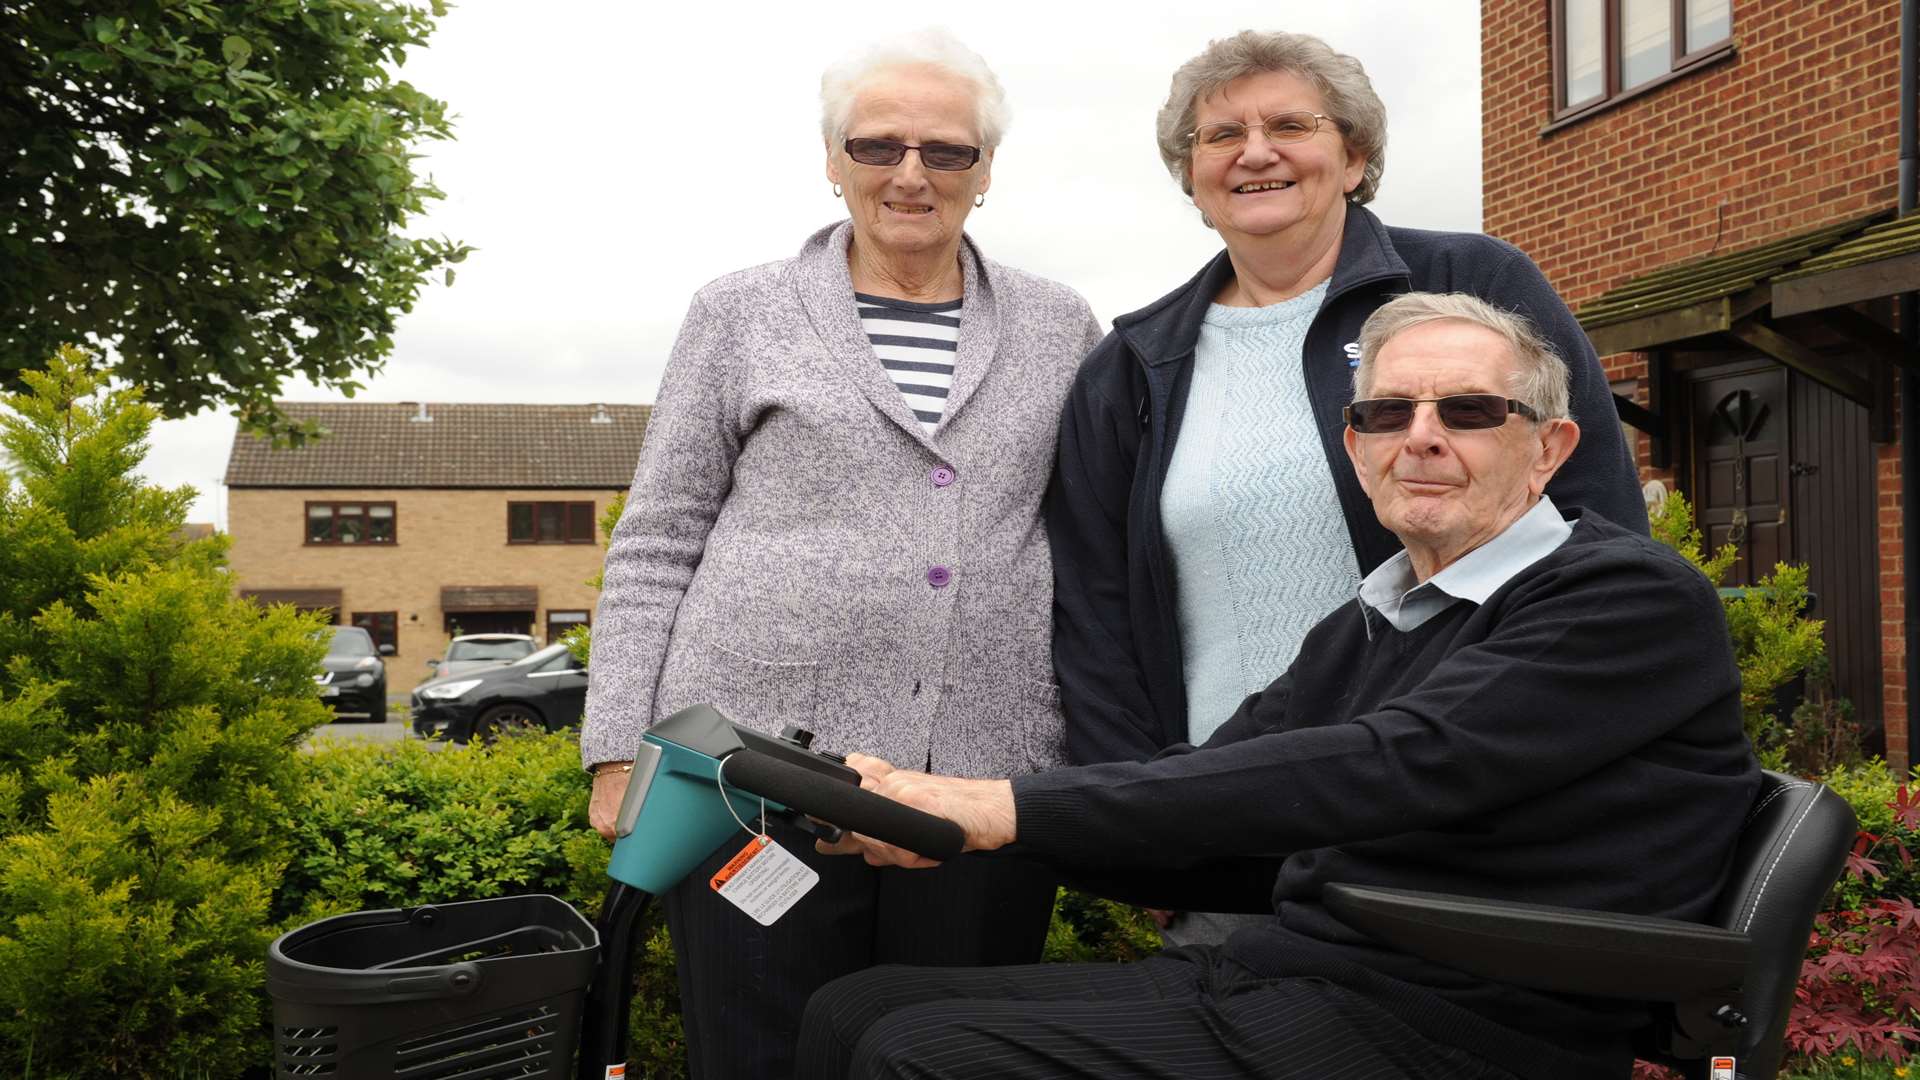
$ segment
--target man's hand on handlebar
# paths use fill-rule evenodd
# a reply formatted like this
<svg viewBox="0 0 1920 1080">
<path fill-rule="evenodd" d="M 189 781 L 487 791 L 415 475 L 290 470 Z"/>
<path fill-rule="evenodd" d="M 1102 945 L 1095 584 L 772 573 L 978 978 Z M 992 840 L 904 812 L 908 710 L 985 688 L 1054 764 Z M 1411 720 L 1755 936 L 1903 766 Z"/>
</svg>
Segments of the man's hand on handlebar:
<svg viewBox="0 0 1920 1080">
<path fill-rule="evenodd" d="M 898 769 L 885 760 L 855 753 L 848 756 L 846 763 L 862 775 L 861 787 L 927 813 L 946 818 L 962 827 L 966 837 L 965 851 L 994 850 L 1016 839 L 1015 811 L 1010 781 L 951 778 Z M 920 868 L 938 865 L 934 860 L 855 833 L 849 833 L 836 844 L 815 843 L 820 853 L 862 855 L 870 865 Z"/>
<path fill-rule="evenodd" d="M 631 778 L 631 771 L 615 768 L 596 771 L 593 778 L 589 807 L 589 818 L 591 826 L 606 840 L 613 842 L 617 815 Z"/>
</svg>

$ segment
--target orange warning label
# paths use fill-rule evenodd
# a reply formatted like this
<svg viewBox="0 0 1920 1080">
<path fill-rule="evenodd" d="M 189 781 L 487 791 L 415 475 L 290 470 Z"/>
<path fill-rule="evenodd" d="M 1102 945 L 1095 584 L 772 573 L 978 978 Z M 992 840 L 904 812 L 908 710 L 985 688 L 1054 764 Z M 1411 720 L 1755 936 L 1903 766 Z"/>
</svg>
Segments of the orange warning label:
<svg viewBox="0 0 1920 1080">
<path fill-rule="evenodd" d="M 720 889 L 750 861 L 763 850 L 768 838 L 763 835 L 754 838 L 724 865 L 711 879 L 711 887 L 716 890 Z"/>
</svg>

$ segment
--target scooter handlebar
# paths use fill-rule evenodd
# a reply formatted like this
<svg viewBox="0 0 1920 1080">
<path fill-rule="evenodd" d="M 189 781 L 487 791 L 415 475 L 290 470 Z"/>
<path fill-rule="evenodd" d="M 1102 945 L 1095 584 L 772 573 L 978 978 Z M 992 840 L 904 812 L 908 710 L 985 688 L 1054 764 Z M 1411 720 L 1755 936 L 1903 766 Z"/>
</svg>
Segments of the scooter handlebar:
<svg viewBox="0 0 1920 1080">
<path fill-rule="evenodd" d="M 965 832 L 954 822 L 916 809 L 858 787 L 750 749 L 742 749 L 726 756 L 724 775 L 728 785 L 777 802 L 797 812 L 806 814 L 938 861 L 948 861 L 963 851 Z"/>
</svg>

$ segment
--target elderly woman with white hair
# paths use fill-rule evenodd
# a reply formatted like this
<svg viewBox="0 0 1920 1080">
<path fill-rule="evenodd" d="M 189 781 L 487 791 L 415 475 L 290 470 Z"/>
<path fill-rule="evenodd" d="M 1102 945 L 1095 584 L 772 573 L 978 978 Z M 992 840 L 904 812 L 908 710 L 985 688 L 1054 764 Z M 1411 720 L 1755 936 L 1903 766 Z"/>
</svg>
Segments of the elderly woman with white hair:
<svg viewBox="0 0 1920 1080">
<path fill-rule="evenodd" d="M 1176 743 L 1199 744 L 1293 661 L 1307 632 L 1401 546 L 1378 519 L 1345 459 L 1342 435 L 1362 322 L 1394 296 L 1412 291 L 1465 292 L 1530 319 L 1569 366 L 1573 412 L 1587 434 L 1548 490 L 1558 505 L 1597 510 L 1614 522 L 1645 531 L 1646 516 L 1598 358 L 1572 315 L 1527 255 L 1489 236 L 1391 228 L 1365 209 L 1383 178 L 1387 115 L 1361 64 L 1308 34 L 1248 31 L 1215 42 L 1177 70 L 1157 123 L 1158 153 L 1225 248 L 1184 285 L 1146 307 L 1119 318 L 1080 372 L 1065 411 L 1047 517 L 1056 570 L 1054 657 L 1068 719 L 1068 750 L 1076 764 L 1145 759 Z M 1216 942 L 1253 917 L 1160 914 L 1173 944 Z"/>
<path fill-rule="evenodd" d="M 1075 369 L 1100 332 L 1084 299 L 1064 286 L 986 259 L 962 227 L 984 202 L 1008 112 L 999 82 L 977 55 L 943 32 L 924 32 L 873 46 L 829 70 L 821 81 L 827 177 L 849 217 L 810 236 L 796 257 L 725 276 L 696 293 L 663 378 L 625 513 L 611 540 L 593 644 L 582 760 L 594 773 L 591 819 L 609 837 L 638 741 L 648 725 L 692 703 L 712 703 L 736 721 L 774 733 L 791 723 L 814 731 L 822 748 L 865 752 L 961 776 L 1020 774 L 1064 762 L 1063 723 L 1049 661 L 1050 561 L 1040 515 L 1060 410 Z M 1037 960 L 1053 902 L 1053 880 L 1022 863 L 960 860 L 926 878 L 816 855 L 810 837 L 772 825 L 771 839 L 819 872 L 819 885 L 766 928 L 708 888 L 708 878 L 743 844 L 729 843 L 666 898 L 694 1077 L 787 1076 L 800 1013 L 811 991 L 834 977 L 875 963 L 990 964 Z"/>
</svg>

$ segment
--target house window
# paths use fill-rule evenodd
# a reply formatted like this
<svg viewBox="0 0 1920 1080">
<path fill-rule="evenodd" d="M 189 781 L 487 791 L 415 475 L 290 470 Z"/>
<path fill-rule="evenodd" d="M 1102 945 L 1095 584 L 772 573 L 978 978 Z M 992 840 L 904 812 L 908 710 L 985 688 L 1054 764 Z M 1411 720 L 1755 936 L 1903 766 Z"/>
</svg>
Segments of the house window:
<svg viewBox="0 0 1920 1080">
<path fill-rule="evenodd" d="M 576 627 L 589 625 L 590 618 L 588 610 L 550 610 L 547 614 L 547 631 L 546 640 L 548 644 L 558 643 L 564 634 Z"/>
<path fill-rule="evenodd" d="M 557 502 L 509 502 L 508 507 L 508 543 L 594 543 L 594 502 Z"/>
<path fill-rule="evenodd" d="M 351 625 L 365 629 L 371 637 L 377 650 L 382 646 L 391 646 L 396 654 L 398 645 L 397 632 L 397 612 L 354 612 L 351 618 Z"/>
<path fill-rule="evenodd" d="M 306 506 L 305 543 L 310 544 L 392 544 L 397 539 L 395 504 L 390 502 L 371 503 L 363 502 L 308 502 Z"/>
<path fill-rule="evenodd" d="M 1552 0 L 1556 118 L 1564 118 L 1637 94 L 1690 69 L 1731 54 L 1731 0 Z"/>
</svg>

